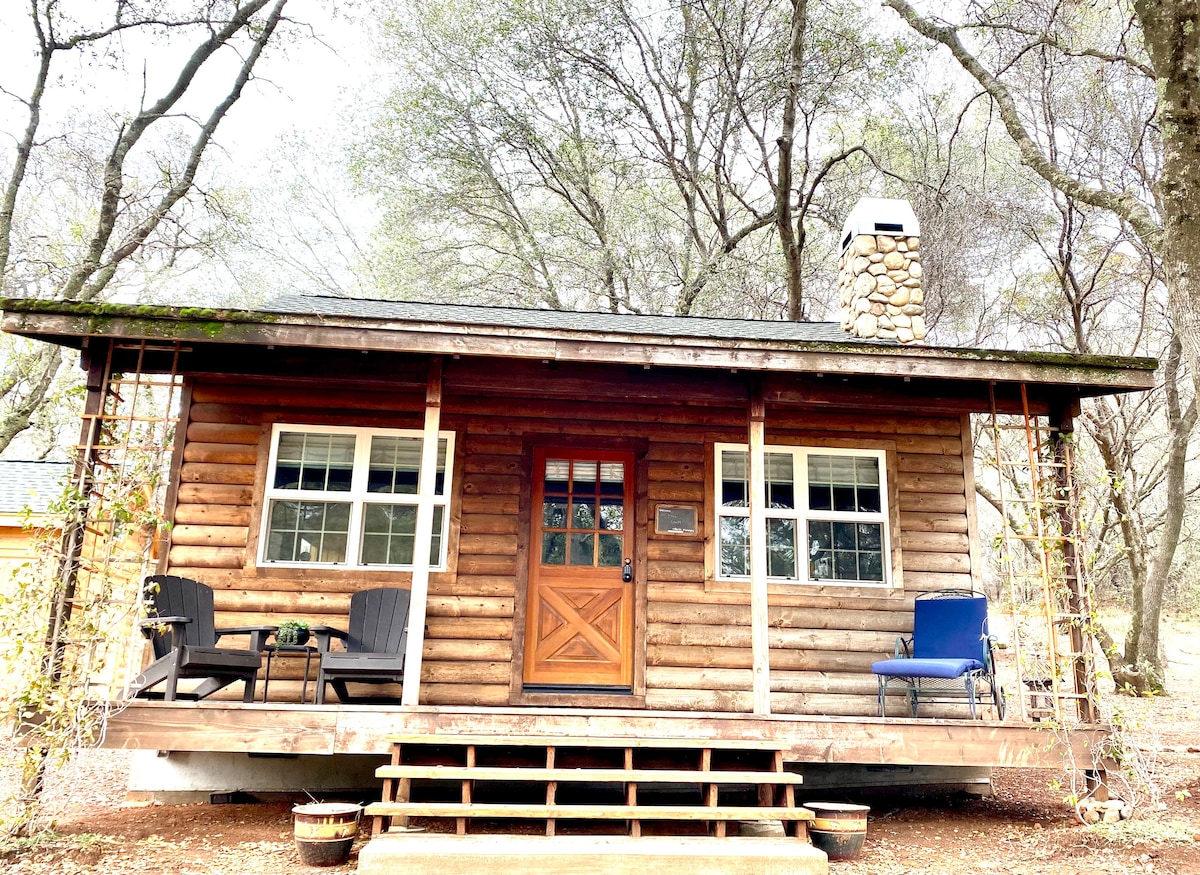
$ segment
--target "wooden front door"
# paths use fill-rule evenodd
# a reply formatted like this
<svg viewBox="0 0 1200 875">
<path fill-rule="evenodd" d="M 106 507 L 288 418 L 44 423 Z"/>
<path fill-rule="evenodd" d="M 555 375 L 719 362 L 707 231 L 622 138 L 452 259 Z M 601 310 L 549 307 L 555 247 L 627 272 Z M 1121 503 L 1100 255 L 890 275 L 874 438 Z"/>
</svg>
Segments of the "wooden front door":
<svg viewBox="0 0 1200 875">
<path fill-rule="evenodd" d="M 538 448 L 534 454 L 529 575 L 523 673 L 525 687 L 580 687 L 631 688 L 633 674 L 634 582 L 624 580 L 627 560 L 634 560 L 633 453 Z"/>
</svg>

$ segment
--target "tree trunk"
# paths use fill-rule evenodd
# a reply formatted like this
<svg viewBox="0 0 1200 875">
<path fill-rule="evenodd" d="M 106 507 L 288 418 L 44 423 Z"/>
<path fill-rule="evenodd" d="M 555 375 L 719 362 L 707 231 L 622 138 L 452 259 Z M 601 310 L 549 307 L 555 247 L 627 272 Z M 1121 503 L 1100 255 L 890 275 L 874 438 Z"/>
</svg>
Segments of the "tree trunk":
<svg viewBox="0 0 1200 875">
<path fill-rule="evenodd" d="M 797 102 L 803 61 L 803 44 L 807 22 L 807 0 L 792 0 L 793 13 L 788 58 L 789 64 L 786 93 L 783 108 L 782 127 L 778 145 L 778 168 L 776 188 L 776 225 L 785 261 L 787 284 L 787 313 L 790 320 L 799 321 L 802 315 L 800 247 L 792 222 L 793 154 Z"/>
</svg>

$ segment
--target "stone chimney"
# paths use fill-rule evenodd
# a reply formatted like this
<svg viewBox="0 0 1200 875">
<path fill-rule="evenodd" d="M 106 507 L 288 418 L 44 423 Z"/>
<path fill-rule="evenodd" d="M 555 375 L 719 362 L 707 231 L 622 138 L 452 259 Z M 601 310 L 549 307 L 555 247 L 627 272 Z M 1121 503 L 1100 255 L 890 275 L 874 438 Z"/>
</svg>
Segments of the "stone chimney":
<svg viewBox="0 0 1200 875">
<path fill-rule="evenodd" d="M 839 276 L 842 329 L 858 337 L 896 340 L 904 344 L 923 343 L 925 333 L 919 227 L 915 214 L 907 201 L 894 199 L 862 198 L 852 210 L 843 228 Z"/>
</svg>

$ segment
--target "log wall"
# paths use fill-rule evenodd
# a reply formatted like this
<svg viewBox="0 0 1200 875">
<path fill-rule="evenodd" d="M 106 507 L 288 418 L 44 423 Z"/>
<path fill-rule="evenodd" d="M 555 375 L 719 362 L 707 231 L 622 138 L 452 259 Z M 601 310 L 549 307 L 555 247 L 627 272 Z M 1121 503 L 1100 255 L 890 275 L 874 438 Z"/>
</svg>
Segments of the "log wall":
<svg viewBox="0 0 1200 875">
<path fill-rule="evenodd" d="M 636 438 L 647 447 L 641 517 L 651 519 L 645 558 L 645 702 L 648 709 L 750 711 L 750 621 L 748 584 L 711 580 L 711 519 L 704 510 L 711 487 L 712 443 L 745 441 L 745 387 L 736 375 L 706 375 L 706 383 L 639 369 L 555 369 L 528 364 L 513 372 L 465 361 L 446 361 L 442 423 L 457 434 L 452 496 L 449 570 L 431 575 L 421 699 L 428 704 L 499 705 L 510 703 L 514 650 L 514 610 L 526 578 L 519 520 L 524 454 L 530 435 L 596 444 Z M 767 443 L 801 444 L 813 442 L 893 448 L 904 589 L 771 585 L 772 707 L 780 713 L 874 715 L 875 685 L 869 663 L 892 653 L 896 637 L 911 630 L 912 597 L 920 591 L 972 585 L 962 417 L 820 412 L 767 406 Z M 218 626 L 248 625 L 297 618 L 344 628 L 351 593 L 374 585 L 408 586 L 408 573 L 256 568 L 253 555 L 271 422 L 420 428 L 423 393 L 347 387 L 299 389 L 198 377 L 192 385 L 166 571 L 200 579 L 215 589 Z M 653 534 L 653 509 L 658 502 L 697 504 L 702 529 L 695 538 Z M 297 701 L 302 660 L 284 660 L 270 686 L 272 699 Z M 614 396 L 613 379 L 625 380 L 619 401 L 579 400 Z"/>
</svg>

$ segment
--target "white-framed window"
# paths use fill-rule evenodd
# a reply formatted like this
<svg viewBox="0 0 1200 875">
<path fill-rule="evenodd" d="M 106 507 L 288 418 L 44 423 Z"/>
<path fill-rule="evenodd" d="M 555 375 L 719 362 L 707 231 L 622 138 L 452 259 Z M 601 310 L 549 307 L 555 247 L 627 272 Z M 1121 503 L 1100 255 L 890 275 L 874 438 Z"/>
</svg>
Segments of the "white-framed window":
<svg viewBox="0 0 1200 875">
<path fill-rule="evenodd" d="M 818 584 L 887 585 L 890 579 L 885 451 L 812 447 L 766 446 L 765 453 L 767 572 L 771 580 Z M 748 448 L 743 444 L 715 444 L 715 466 L 718 578 L 745 579 L 750 572 Z"/>
<path fill-rule="evenodd" d="M 258 560 L 263 565 L 301 567 L 334 565 L 347 568 L 412 568 L 415 543 L 418 489 L 423 437 L 420 430 L 380 429 L 288 424 L 275 424 L 272 435 Z M 448 497 L 454 436 L 452 432 L 439 433 L 430 565 L 438 570 L 444 570 L 448 520 Z"/>
</svg>

